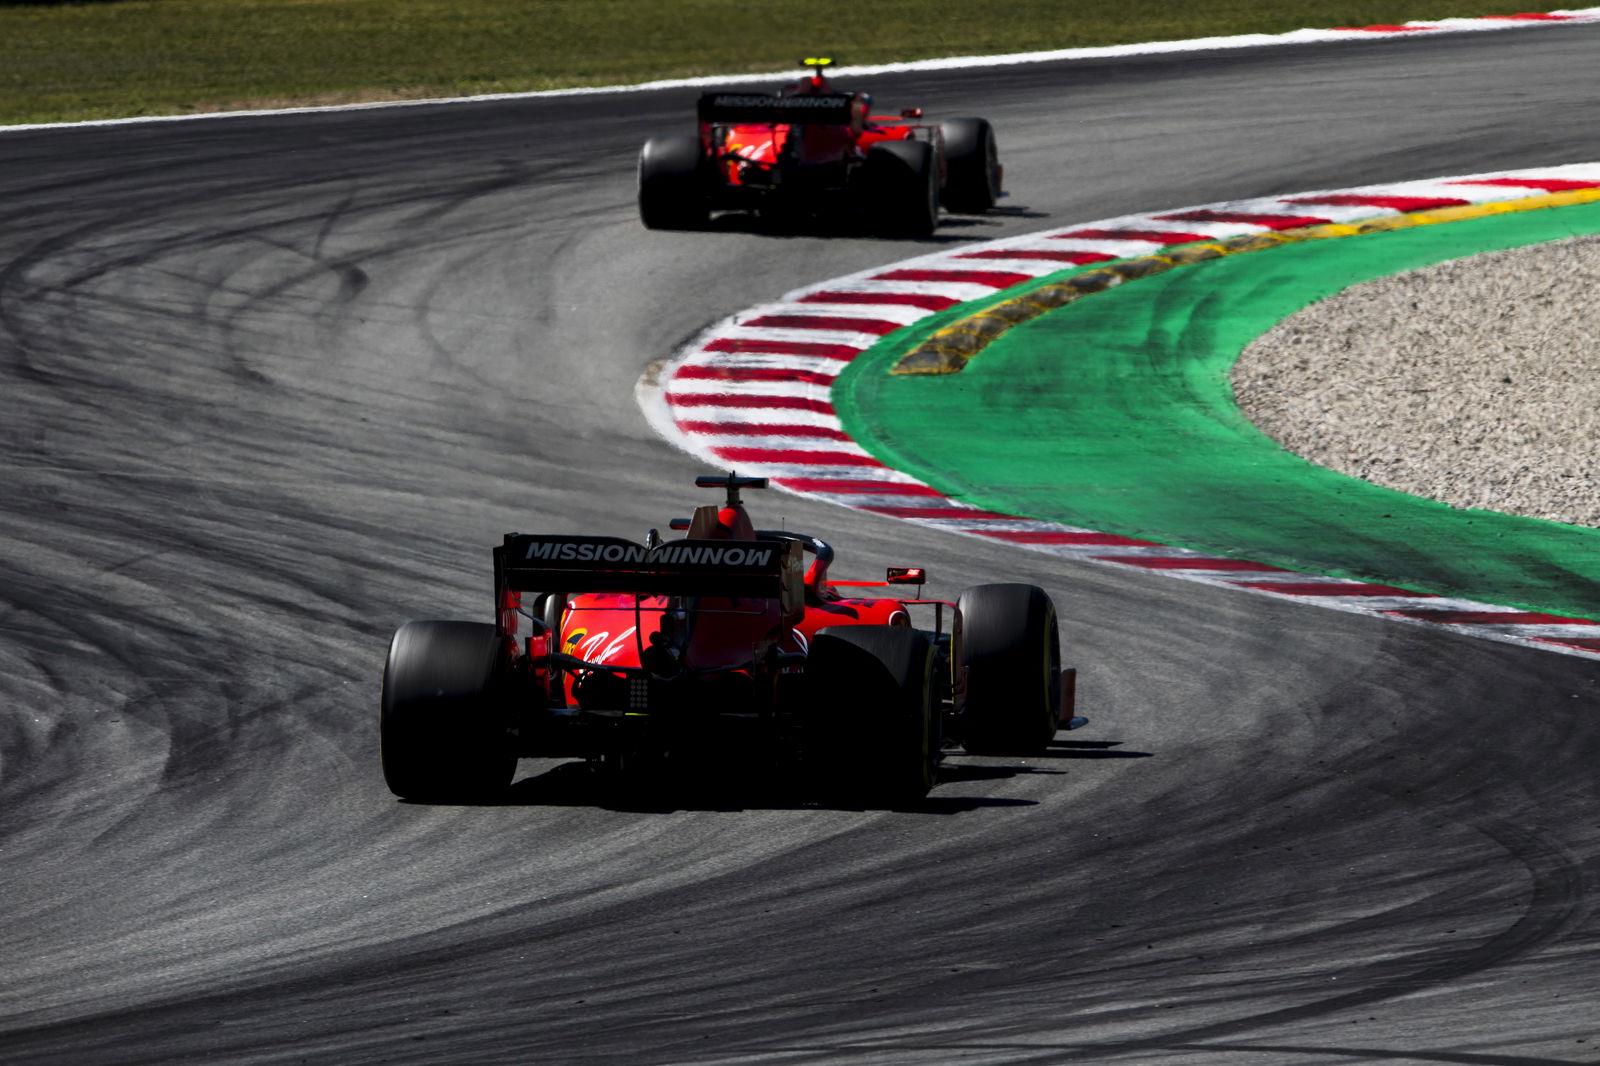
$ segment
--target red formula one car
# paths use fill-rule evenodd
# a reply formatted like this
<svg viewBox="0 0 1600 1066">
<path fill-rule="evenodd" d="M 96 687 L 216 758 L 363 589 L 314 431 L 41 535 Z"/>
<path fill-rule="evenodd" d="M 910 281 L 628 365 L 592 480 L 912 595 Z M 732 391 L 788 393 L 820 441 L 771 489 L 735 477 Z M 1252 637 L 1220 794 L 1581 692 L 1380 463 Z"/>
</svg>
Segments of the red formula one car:
<svg viewBox="0 0 1600 1066">
<path fill-rule="evenodd" d="M 770 759 L 796 770 L 820 792 L 865 804 L 914 803 L 931 789 L 942 750 L 959 743 L 969 752 L 1025 755 L 1041 752 L 1059 729 L 1083 724 L 1073 716 L 1073 670 L 1061 667 L 1056 613 L 1049 597 L 1035 585 L 993 584 L 968 588 L 955 603 L 900 596 L 844 595 L 843 588 L 922 585 L 920 568 L 890 568 L 886 583 L 831 581 L 832 547 L 804 533 L 755 529 L 740 499 L 741 490 L 765 487 L 766 479 L 718 475 L 696 479 L 698 486 L 724 490 L 726 499 L 673 522 L 687 537 L 663 542 L 652 529 L 643 544 L 605 536 L 508 534 L 494 551 L 496 622 L 412 621 L 399 628 L 390 645 L 381 694 L 381 760 L 387 784 L 401 798 L 444 802 L 484 797 L 511 784 L 518 757 L 583 757 L 617 774 L 723 757 Z"/>
<path fill-rule="evenodd" d="M 718 92 L 703 94 L 698 107 L 699 134 L 653 136 L 642 149 L 638 174 L 639 207 L 644 226 L 659 229 L 704 228 L 714 210 L 754 211 L 768 216 L 793 217 L 842 210 L 859 212 L 873 229 L 890 236 L 928 236 L 938 223 L 940 205 L 950 212 L 980 214 L 989 210 L 1001 193 L 1002 172 L 991 125 L 982 118 L 952 118 L 936 124 L 918 122 L 922 109 L 907 109 L 892 117 L 872 115 L 870 95 L 836 91 L 822 73 L 831 60 L 809 58 L 810 76 L 778 93 Z"/>
</svg>

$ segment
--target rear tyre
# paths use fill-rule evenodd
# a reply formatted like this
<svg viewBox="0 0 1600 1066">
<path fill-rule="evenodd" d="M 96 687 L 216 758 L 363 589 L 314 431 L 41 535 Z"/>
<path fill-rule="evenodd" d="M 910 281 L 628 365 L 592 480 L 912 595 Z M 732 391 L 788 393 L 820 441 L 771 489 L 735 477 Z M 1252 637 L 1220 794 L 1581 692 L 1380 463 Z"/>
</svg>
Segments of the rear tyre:
<svg viewBox="0 0 1600 1066">
<path fill-rule="evenodd" d="M 518 761 L 508 733 L 504 699 L 496 684 L 501 653 L 500 640 L 494 625 L 453 621 L 412 621 L 399 628 L 390 645 L 380 696 L 380 754 L 385 781 L 392 792 L 405 799 L 426 802 L 472 802 L 492 798 L 510 785 Z"/>
<path fill-rule="evenodd" d="M 840 626 L 817 631 L 810 645 L 806 670 L 816 731 L 814 756 L 824 794 L 868 806 L 904 806 L 922 801 L 934 784 L 940 746 L 934 697 L 932 645 L 923 633 L 904 627 L 874 626 Z"/>
<path fill-rule="evenodd" d="M 994 132 L 988 121 L 980 118 L 956 118 L 941 123 L 946 163 L 946 174 L 942 197 L 944 207 L 953 213 L 983 214 L 995 205 L 1001 190 L 1001 171 Z"/>
<path fill-rule="evenodd" d="M 706 193 L 699 137 L 684 135 L 650 137 L 641 151 L 638 172 L 638 199 L 641 221 L 649 229 L 680 230 L 703 228 L 709 223 L 709 206 Z"/>
<path fill-rule="evenodd" d="M 939 185 L 937 158 L 933 146 L 923 141 L 884 141 L 870 147 L 863 169 L 863 179 L 866 190 L 866 206 L 874 229 L 883 236 L 925 238 L 933 233 L 938 221 Z"/>
<path fill-rule="evenodd" d="M 974 754 L 1035 755 L 1044 751 L 1057 732 L 1057 681 L 1060 671 L 1059 631 L 1054 605 L 1042 588 L 1021 584 L 993 584 L 970 587 L 957 600 L 962 629 L 956 652 L 957 668 L 965 667 L 965 697 L 962 717 L 962 745 Z"/>
</svg>

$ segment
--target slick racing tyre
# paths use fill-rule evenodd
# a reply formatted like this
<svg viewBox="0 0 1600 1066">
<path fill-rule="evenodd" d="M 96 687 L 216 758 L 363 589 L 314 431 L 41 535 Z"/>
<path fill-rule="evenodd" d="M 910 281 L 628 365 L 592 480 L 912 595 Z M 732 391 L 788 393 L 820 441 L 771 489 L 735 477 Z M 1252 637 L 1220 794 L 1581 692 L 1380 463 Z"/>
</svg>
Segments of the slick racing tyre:
<svg viewBox="0 0 1600 1066">
<path fill-rule="evenodd" d="M 866 193 L 866 207 L 873 228 L 883 236 L 923 238 L 930 236 L 937 226 L 939 205 L 939 178 L 936 152 L 931 144 L 919 141 L 884 141 L 870 147 L 862 172 Z"/>
<path fill-rule="evenodd" d="M 391 642 L 383 678 L 380 702 L 380 755 L 385 781 L 392 792 L 405 799 L 426 802 L 474 802 L 492 798 L 508 787 L 515 773 L 516 755 L 508 734 L 504 703 L 495 683 L 501 648 L 494 625 L 453 621 L 413 621 L 401 626 Z"/>
<path fill-rule="evenodd" d="M 926 635 L 904 626 L 834 626 L 817 631 L 811 643 L 806 668 L 814 730 L 814 762 L 820 773 L 819 785 L 824 794 L 852 804 L 893 807 L 914 804 L 925 798 L 934 783 L 940 746 L 933 674 L 934 654 Z"/>
<path fill-rule="evenodd" d="M 1058 625 L 1054 606 L 1042 588 L 1021 584 L 990 584 L 968 588 L 957 601 L 962 633 L 955 652 L 957 669 L 965 668 L 965 699 L 961 722 L 963 747 L 973 754 L 1034 755 L 1044 751 L 1057 731 L 1057 697 L 1060 660 Z"/>
<path fill-rule="evenodd" d="M 709 223 L 709 208 L 706 194 L 700 139 L 694 135 L 662 135 L 649 138 L 641 152 L 638 170 L 638 203 L 642 222 L 649 229 L 680 230 L 703 228 Z"/>
<path fill-rule="evenodd" d="M 986 120 L 979 118 L 957 118 L 941 122 L 946 170 L 942 199 L 944 207 L 953 213 L 983 214 L 994 206 L 1001 192 L 1001 171 L 994 132 Z"/>
</svg>

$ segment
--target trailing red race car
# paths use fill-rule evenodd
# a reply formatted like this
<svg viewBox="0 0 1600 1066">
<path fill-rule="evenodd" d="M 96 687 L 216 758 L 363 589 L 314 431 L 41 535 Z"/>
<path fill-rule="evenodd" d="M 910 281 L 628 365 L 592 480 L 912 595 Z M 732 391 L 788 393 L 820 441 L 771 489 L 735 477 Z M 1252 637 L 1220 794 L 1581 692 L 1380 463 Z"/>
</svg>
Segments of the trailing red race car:
<svg viewBox="0 0 1600 1066">
<path fill-rule="evenodd" d="M 404 799 L 451 802 L 486 797 L 510 785 L 518 757 L 582 757 L 620 774 L 645 765 L 658 769 L 712 753 L 772 760 L 795 767 L 823 793 L 864 803 L 915 803 L 932 788 L 942 750 L 959 743 L 972 753 L 1028 755 L 1043 751 L 1059 728 L 1073 728 L 1073 670 L 1061 668 L 1056 612 L 1050 598 L 1035 585 L 993 584 L 970 587 L 953 603 L 920 598 L 923 570 L 891 567 L 885 582 L 835 581 L 828 576 L 834 550 L 815 536 L 754 528 L 741 500 L 741 490 L 766 486 L 766 479 L 718 475 L 698 478 L 696 485 L 725 491 L 725 504 L 702 506 L 672 526 L 687 531 L 684 539 L 664 541 L 652 529 L 643 544 L 606 536 L 508 534 L 494 552 L 496 622 L 412 621 L 397 630 L 389 649 L 380 698 L 381 761 L 388 787 Z M 844 595 L 841 588 L 917 585 L 914 596 Z"/>
<path fill-rule="evenodd" d="M 843 209 L 860 212 L 872 228 L 886 235 L 920 237 L 931 234 L 938 223 L 940 206 L 954 213 L 980 214 L 989 210 L 1001 193 L 1002 172 L 991 125 L 982 118 L 957 118 L 921 124 L 921 108 L 907 109 L 892 117 L 870 114 L 870 95 L 836 91 L 822 73 L 832 60 L 807 59 L 810 76 L 776 94 L 722 91 L 704 94 L 698 103 L 699 135 L 659 135 L 649 139 L 641 152 L 638 175 L 639 208 L 644 226 L 657 229 L 692 229 L 707 226 L 712 211 L 735 210 L 790 217 Z"/>
</svg>

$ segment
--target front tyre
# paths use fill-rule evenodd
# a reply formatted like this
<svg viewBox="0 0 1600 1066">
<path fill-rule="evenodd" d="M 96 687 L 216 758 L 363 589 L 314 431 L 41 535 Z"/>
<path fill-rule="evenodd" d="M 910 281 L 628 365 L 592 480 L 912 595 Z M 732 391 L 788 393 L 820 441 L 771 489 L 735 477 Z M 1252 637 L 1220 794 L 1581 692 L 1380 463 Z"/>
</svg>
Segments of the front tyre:
<svg viewBox="0 0 1600 1066">
<path fill-rule="evenodd" d="M 469 802 L 492 798 L 510 785 L 516 769 L 516 755 L 508 733 L 504 697 L 496 685 L 501 654 L 500 639 L 493 625 L 454 621 L 411 621 L 400 627 L 390 644 L 380 695 L 380 757 L 386 783 L 395 796 L 420 802 Z"/>
<path fill-rule="evenodd" d="M 641 152 L 638 170 L 638 199 L 641 221 L 649 229 L 682 230 L 703 228 L 709 224 L 709 209 L 700 141 L 698 137 L 686 135 L 661 135 L 649 138 Z"/>
<path fill-rule="evenodd" d="M 991 584 L 972 587 L 962 593 L 957 603 L 962 629 L 956 653 L 957 668 L 965 668 L 965 699 L 961 722 L 963 747 L 972 754 L 1035 755 L 1044 751 L 1055 735 L 1057 724 L 1057 695 L 1061 661 L 1057 617 L 1051 598 L 1037 586 L 1018 584 Z"/>
</svg>

